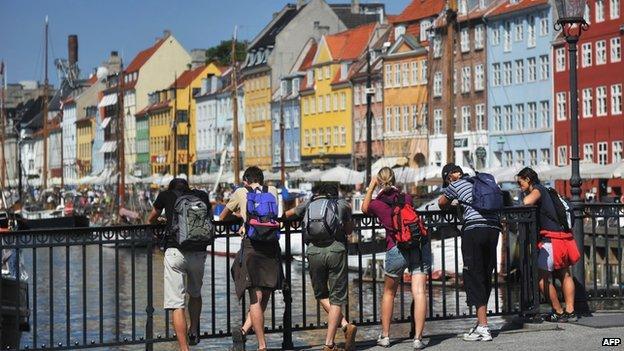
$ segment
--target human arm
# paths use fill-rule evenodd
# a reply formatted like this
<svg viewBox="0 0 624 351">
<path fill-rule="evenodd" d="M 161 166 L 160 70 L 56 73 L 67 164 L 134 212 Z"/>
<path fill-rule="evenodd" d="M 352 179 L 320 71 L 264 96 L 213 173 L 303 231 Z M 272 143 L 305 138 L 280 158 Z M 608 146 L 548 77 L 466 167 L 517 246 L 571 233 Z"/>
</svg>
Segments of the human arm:
<svg viewBox="0 0 624 351">
<path fill-rule="evenodd" d="M 155 206 L 150 213 L 147 219 L 147 223 L 150 224 L 156 224 L 159 217 L 162 212 L 162 209 L 157 209 Z"/>
<path fill-rule="evenodd" d="M 240 206 L 240 201 L 239 199 L 241 195 L 240 192 L 245 190 L 241 189 L 237 189 L 232 195 L 230 199 L 225 206 L 219 217 L 220 220 L 222 221 L 229 217 L 232 214 L 238 211 Z M 245 197 L 246 199 L 246 195 L 245 193 Z"/>
<path fill-rule="evenodd" d="M 533 189 L 530 193 L 523 198 L 523 204 L 526 205 L 536 205 L 539 200 L 541 196 L 541 194 L 538 189 Z"/>
<path fill-rule="evenodd" d="M 453 200 L 457 200 L 458 196 L 457 192 L 453 184 L 451 184 L 445 188 L 443 194 L 439 197 L 438 202 L 439 207 L 442 209 L 449 206 L 453 204 Z"/>
<path fill-rule="evenodd" d="M 372 196 L 375 189 L 377 185 L 377 177 L 375 176 L 371 176 L 371 180 L 367 189 L 367 191 L 361 206 L 361 211 L 365 214 L 369 214 L 368 212 L 370 204 L 372 200 Z"/>
</svg>

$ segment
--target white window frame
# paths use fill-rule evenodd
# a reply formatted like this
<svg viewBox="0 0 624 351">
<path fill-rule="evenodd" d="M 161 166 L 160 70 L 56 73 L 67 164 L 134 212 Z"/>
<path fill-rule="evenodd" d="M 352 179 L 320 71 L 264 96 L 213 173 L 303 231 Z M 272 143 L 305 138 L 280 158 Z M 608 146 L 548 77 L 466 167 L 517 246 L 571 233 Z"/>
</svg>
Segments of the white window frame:
<svg viewBox="0 0 624 351">
<path fill-rule="evenodd" d="M 434 73 L 433 92 L 433 96 L 436 97 L 441 97 L 442 95 L 442 72 L 438 71 Z"/>
<path fill-rule="evenodd" d="M 393 78 L 392 70 L 392 66 L 390 64 L 386 64 L 385 67 L 385 86 L 387 87 L 391 87 L 393 86 L 393 82 L 392 78 Z"/>
<path fill-rule="evenodd" d="M 617 62 L 621 62 L 621 52 L 622 54 L 621 45 L 621 38 L 619 37 L 615 37 L 610 39 L 610 62 L 613 63 Z"/>
<path fill-rule="evenodd" d="M 540 16 L 540 36 L 546 36 L 549 34 L 550 28 L 548 14 L 548 12 L 542 12 Z"/>
<path fill-rule="evenodd" d="M 462 106 L 462 122 L 461 126 L 463 132 L 468 132 L 470 131 L 471 113 L 469 104 L 464 106 Z"/>
<path fill-rule="evenodd" d="M 585 162 L 594 162 L 594 147 L 593 143 L 587 143 L 583 144 L 583 156 L 582 160 Z"/>
<path fill-rule="evenodd" d="M 434 134 L 438 135 L 442 133 L 442 109 L 438 109 L 434 110 Z"/>
<path fill-rule="evenodd" d="M 535 18 L 533 15 L 529 15 L 527 19 L 527 47 L 530 48 L 534 48 L 536 45 L 536 28 Z"/>
<path fill-rule="evenodd" d="M 608 143 L 606 142 L 599 142 L 597 143 L 598 155 L 598 161 L 597 163 L 601 165 L 606 165 L 608 162 Z"/>
<path fill-rule="evenodd" d="M 465 27 L 460 30 L 460 39 L 461 53 L 465 53 L 470 51 L 470 43 L 469 28 Z"/>
<path fill-rule="evenodd" d="M 557 165 L 559 166 L 563 166 L 567 165 L 568 162 L 567 147 L 566 145 L 562 145 L 557 147 Z"/>
<path fill-rule="evenodd" d="M 492 64 L 492 86 L 497 87 L 495 86 L 500 86 L 502 81 L 501 78 L 501 68 L 500 63 L 496 63 Z"/>
<path fill-rule="evenodd" d="M 548 80 L 550 76 L 550 63 L 549 56 L 547 55 L 543 55 L 541 56 L 540 57 L 540 79 L 543 80 Z"/>
<path fill-rule="evenodd" d="M 474 90 L 477 91 L 483 91 L 484 89 L 484 68 L 483 64 L 478 64 L 480 65 L 475 65 L 474 70 L 475 71 L 474 78 Z"/>
<path fill-rule="evenodd" d="M 567 92 L 557 92 L 556 95 L 557 117 L 557 121 L 562 121 L 567 119 Z"/>
<path fill-rule="evenodd" d="M 607 87 L 605 86 L 598 86 L 600 87 L 596 87 L 596 115 L 599 117 L 606 116 L 607 114 Z"/>
<path fill-rule="evenodd" d="M 517 42 L 522 42 L 524 39 L 524 30 L 523 19 L 521 18 L 516 18 L 514 22 L 514 41 Z"/>
<path fill-rule="evenodd" d="M 475 26 L 474 31 L 474 44 L 475 50 L 483 49 L 484 47 L 484 24 L 480 24 Z"/>
<path fill-rule="evenodd" d="M 501 131 L 502 127 L 501 120 L 502 115 L 500 106 L 494 106 L 493 109 L 493 121 L 492 130 L 495 131 Z"/>
<path fill-rule="evenodd" d="M 511 61 L 505 61 L 507 62 L 503 62 L 503 84 L 504 86 L 508 86 L 512 84 L 512 65 Z"/>
<path fill-rule="evenodd" d="M 476 106 L 475 104 L 476 125 L 476 130 L 479 131 L 484 131 L 486 130 L 485 109 L 485 104 L 477 104 Z"/>
<path fill-rule="evenodd" d="M 540 104 L 540 111 L 541 127 L 544 128 L 549 128 L 550 126 L 550 103 L 547 99 L 546 101 L 541 101 Z"/>
<path fill-rule="evenodd" d="M 500 43 L 500 33 L 501 29 L 500 27 L 496 27 L 491 30 L 491 41 L 490 41 L 492 46 L 498 46 Z"/>
<path fill-rule="evenodd" d="M 592 43 L 590 42 L 588 43 L 583 43 L 581 47 L 582 61 L 582 67 L 590 67 L 592 64 Z"/>
<path fill-rule="evenodd" d="M 525 77 L 524 70 L 524 59 L 520 59 L 515 61 L 515 84 L 523 84 L 524 82 L 524 75 Z"/>
<path fill-rule="evenodd" d="M 512 36 L 511 32 L 512 28 L 511 26 L 511 22 L 507 21 L 505 21 L 503 27 L 503 40 L 504 52 L 510 52 L 512 49 Z"/>
<path fill-rule="evenodd" d="M 622 114 L 622 100 L 623 102 L 622 95 L 622 91 L 623 85 L 621 84 L 613 84 L 615 85 L 611 85 L 611 114 L 614 115 L 618 115 Z"/>
<path fill-rule="evenodd" d="M 514 129 L 513 120 L 513 107 L 510 105 L 505 105 L 503 108 L 503 130 L 508 131 L 510 131 Z"/>
<path fill-rule="evenodd" d="M 402 72 L 402 86 L 405 87 L 409 86 L 410 84 L 410 77 L 409 64 L 406 62 L 405 62 L 401 64 Z"/>
<path fill-rule="evenodd" d="M 560 47 L 556 49 L 556 71 L 558 72 L 562 72 L 566 70 L 566 54 L 565 49 L 564 47 Z"/>
<path fill-rule="evenodd" d="M 442 44 L 441 37 L 439 34 L 435 34 L 437 35 L 433 38 L 433 52 L 434 58 L 440 58 L 442 55 Z"/>
<path fill-rule="evenodd" d="M 525 124 L 526 120 L 525 115 L 525 109 L 524 104 L 520 103 L 522 104 L 516 104 L 515 107 L 515 112 L 516 128 L 519 130 L 524 130 L 526 126 Z"/>
<path fill-rule="evenodd" d="M 527 82 L 535 82 L 537 79 L 537 61 L 535 57 L 531 57 L 527 59 Z"/>
<path fill-rule="evenodd" d="M 582 112 L 583 118 L 588 118 L 593 117 L 593 89 L 591 88 L 586 88 L 582 90 Z"/>
<path fill-rule="evenodd" d="M 604 22 L 605 18 L 604 7 L 604 0 L 595 0 L 594 6 L 595 18 L 596 23 Z"/>
<path fill-rule="evenodd" d="M 620 17 L 619 13 L 620 11 L 620 0 L 611 0 L 609 1 L 610 5 L 610 10 L 609 8 L 610 15 L 610 19 L 616 19 Z"/>
<path fill-rule="evenodd" d="M 596 55 L 596 65 L 603 65 L 607 63 L 607 44 L 606 40 L 598 40 L 600 41 L 596 41 L 596 47 L 595 45 Z"/>
<path fill-rule="evenodd" d="M 471 66 L 464 66 L 462 69 L 462 93 L 470 93 L 471 89 L 471 78 L 472 80 L 471 73 Z"/>
<path fill-rule="evenodd" d="M 621 162 L 623 159 L 624 145 L 622 141 L 621 140 L 619 141 L 613 141 L 612 144 L 612 163 L 614 163 Z"/>
</svg>

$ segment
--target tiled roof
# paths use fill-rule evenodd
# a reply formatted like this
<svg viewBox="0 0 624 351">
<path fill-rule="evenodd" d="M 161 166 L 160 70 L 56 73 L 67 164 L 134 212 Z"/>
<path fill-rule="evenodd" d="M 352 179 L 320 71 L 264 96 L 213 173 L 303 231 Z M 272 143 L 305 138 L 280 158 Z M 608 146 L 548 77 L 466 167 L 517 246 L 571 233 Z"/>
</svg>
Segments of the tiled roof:
<svg viewBox="0 0 624 351">
<path fill-rule="evenodd" d="M 185 88 L 193 82 L 203 71 L 206 67 L 206 65 L 202 65 L 196 68 L 184 71 L 170 87 L 173 88 Z"/>
<path fill-rule="evenodd" d="M 438 15 L 444 8 L 445 4 L 445 0 L 412 0 L 412 2 L 406 7 L 402 13 L 394 18 L 391 23 L 401 23 L 415 21 L 426 18 Z"/>
<path fill-rule="evenodd" d="M 505 14 L 519 11 L 530 8 L 536 6 L 548 4 L 548 0 L 518 0 L 514 3 L 511 3 L 511 1 L 506 1 L 502 2 L 489 13 L 487 17 L 492 17 Z"/>
<path fill-rule="evenodd" d="M 343 23 L 346 27 L 351 29 L 359 26 L 365 24 L 379 21 L 379 15 L 375 14 L 369 14 L 353 13 L 351 9 L 351 4 L 330 4 L 330 6 L 334 12 Z M 359 6 L 368 5 L 376 5 L 374 4 L 362 4 Z M 381 6 L 377 4 L 376 6 Z"/>
<path fill-rule="evenodd" d="M 134 115 L 137 116 L 141 116 L 147 114 L 147 113 L 156 111 L 168 108 L 170 108 L 169 104 L 171 100 L 166 100 L 151 104 L 146 107 Z"/>
<path fill-rule="evenodd" d="M 90 86 L 96 83 L 97 81 L 97 76 L 98 75 L 94 74 L 88 79 L 87 84 Z"/>
<path fill-rule="evenodd" d="M 376 23 L 370 23 L 356 28 L 331 35 L 326 36 L 326 41 L 332 56 L 335 61 L 352 60 L 357 59 L 366 47 L 375 28 Z"/>
<path fill-rule="evenodd" d="M 154 45 L 138 53 L 135 57 L 127 67 L 125 71 L 130 72 L 138 71 L 151 57 L 165 41 L 169 36 L 165 36 L 157 41 Z"/>
<path fill-rule="evenodd" d="M 309 49 L 305 57 L 302 62 L 302 63 L 299 69 L 300 71 L 304 71 L 311 67 L 312 62 L 316 53 L 318 45 L 314 42 Z"/>
</svg>

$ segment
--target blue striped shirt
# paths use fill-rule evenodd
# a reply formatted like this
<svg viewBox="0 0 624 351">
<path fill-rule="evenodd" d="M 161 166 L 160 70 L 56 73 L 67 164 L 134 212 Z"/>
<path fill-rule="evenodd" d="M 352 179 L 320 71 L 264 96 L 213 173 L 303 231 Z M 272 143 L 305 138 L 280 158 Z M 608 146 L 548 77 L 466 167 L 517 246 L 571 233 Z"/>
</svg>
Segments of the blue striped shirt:
<svg viewBox="0 0 624 351">
<path fill-rule="evenodd" d="M 473 190 L 473 184 L 464 178 L 462 178 L 450 184 L 444 191 L 444 196 L 451 201 L 457 199 L 462 205 L 464 209 L 463 215 L 464 223 L 464 230 L 477 227 L 492 227 L 496 228 L 496 226 L 483 223 L 474 223 L 476 222 L 480 222 L 501 223 L 498 214 L 489 214 L 491 213 L 484 214 L 480 213 L 469 205 L 466 205 L 472 203 L 473 198 L 472 194 Z"/>
</svg>

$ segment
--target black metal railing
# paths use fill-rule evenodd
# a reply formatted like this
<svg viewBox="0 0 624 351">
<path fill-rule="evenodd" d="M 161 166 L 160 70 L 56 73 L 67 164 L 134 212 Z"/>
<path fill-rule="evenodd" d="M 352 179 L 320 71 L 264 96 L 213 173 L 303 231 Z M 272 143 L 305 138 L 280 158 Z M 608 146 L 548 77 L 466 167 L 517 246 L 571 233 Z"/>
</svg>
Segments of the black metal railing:
<svg viewBox="0 0 624 351">
<path fill-rule="evenodd" d="M 5 277 L 0 282 L 0 331 L 5 347 L 25 349 L 50 350 L 142 344 L 151 349 L 154 343 L 174 340 L 170 314 L 162 308 L 163 284 L 163 256 L 154 237 L 165 229 L 160 226 L 130 226 L 124 227 L 90 228 L 30 231 L 2 234 L 0 248 L 12 254 L 13 262 L 23 262 L 14 266 L 13 273 L 17 277 L 27 274 L 27 281 Z M 539 295 L 537 285 L 537 234 L 536 209 L 529 207 L 506 208 L 501 214 L 502 227 L 493 289 L 488 307 L 489 315 L 534 314 L 539 310 Z M 306 269 L 304 245 L 298 221 L 283 224 L 282 251 L 285 286 L 273 294 L 266 313 L 266 332 L 282 334 L 282 349 L 291 349 L 299 331 L 324 328 L 324 314 L 314 298 Z M 461 222 L 455 212 L 422 212 L 431 235 L 434 264 L 428 280 L 428 320 L 473 317 L 475 311 L 466 306 L 461 277 Z M 225 338 L 245 317 L 248 305 L 246 298 L 238 302 L 229 273 L 241 241 L 237 233 L 238 224 L 217 222 L 217 240 L 209 247 L 202 292 L 201 338 Z M 383 290 L 383 259 L 385 250 L 384 231 L 377 221 L 362 215 L 355 215 L 355 231 L 349 246 L 349 298 L 345 317 L 359 325 L 379 324 L 379 303 Z M 606 257 L 606 268 L 596 265 L 596 248 L 588 258 L 587 270 L 593 269 L 590 299 L 610 298 L 622 301 L 621 270 L 622 263 L 620 230 L 618 226 L 616 240 L 607 233 L 606 249 L 618 248 L 616 259 Z M 622 217 L 622 207 L 613 213 L 611 206 L 587 206 L 585 223 L 593 223 L 586 232 L 586 242 L 600 249 L 603 235 L 599 230 L 602 218 L 607 218 L 607 229 L 611 218 Z M 394 319 L 402 323 L 410 320 L 411 293 L 406 280 L 397 294 Z M 605 294 L 600 294 L 602 280 L 597 278 L 597 271 L 613 272 L 613 261 L 618 265 L 616 277 L 619 287 L 613 288 L 614 278 L 607 273 Z M 25 331 L 18 346 L 15 340 L 21 330 Z M 227 339 L 213 341 L 227 346 Z"/>
</svg>

